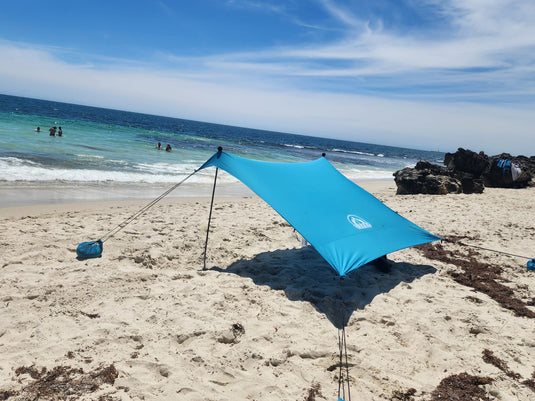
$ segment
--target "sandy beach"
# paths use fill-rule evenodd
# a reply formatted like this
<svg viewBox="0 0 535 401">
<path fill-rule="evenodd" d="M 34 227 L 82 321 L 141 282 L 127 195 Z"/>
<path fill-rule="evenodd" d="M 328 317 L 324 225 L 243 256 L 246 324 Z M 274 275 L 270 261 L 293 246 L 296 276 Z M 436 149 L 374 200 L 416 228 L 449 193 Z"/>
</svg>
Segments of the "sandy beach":
<svg viewBox="0 0 535 401">
<path fill-rule="evenodd" d="M 346 304 L 341 305 L 339 279 L 326 262 L 311 248 L 303 245 L 295 231 L 264 202 L 254 195 L 220 189 L 225 196 L 216 195 L 207 252 L 207 269 L 203 271 L 203 254 L 210 203 L 210 194 L 167 197 L 104 244 L 103 258 L 77 261 L 75 250 L 79 242 L 97 239 L 145 205 L 151 198 L 124 201 L 84 202 L 62 195 L 63 201 L 38 205 L 43 198 L 37 188 L 32 202 L 16 205 L 5 203 L 0 209 L 0 400 L 59 399 L 110 400 L 336 400 L 338 388 L 338 332 L 334 324 L 343 310 L 350 315 L 346 331 L 349 357 L 352 401 L 469 399 L 469 393 L 487 400 L 524 401 L 535 400 L 535 272 L 526 270 L 526 259 L 457 244 L 462 243 L 522 256 L 535 257 L 535 188 L 515 190 L 486 188 L 484 194 L 435 196 L 429 195 L 396 196 L 393 180 L 360 184 L 388 206 L 425 229 L 450 241 L 404 250 L 388 255 L 393 264 L 389 273 L 370 265 L 363 266 L 342 281 Z M 16 199 L 22 189 L 10 188 L 10 199 Z M 446 394 L 466 394 L 460 398 L 447 398 Z"/>
</svg>

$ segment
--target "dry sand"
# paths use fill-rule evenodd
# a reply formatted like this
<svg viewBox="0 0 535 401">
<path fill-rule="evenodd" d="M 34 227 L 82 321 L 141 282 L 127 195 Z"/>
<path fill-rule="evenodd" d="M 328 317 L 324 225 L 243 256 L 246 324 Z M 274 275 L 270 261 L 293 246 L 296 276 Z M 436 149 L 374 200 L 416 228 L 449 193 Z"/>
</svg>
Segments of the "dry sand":
<svg viewBox="0 0 535 401">
<path fill-rule="evenodd" d="M 166 198 L 104 245 L 103 258 L 83 261 L 75 260 L 77 243 L 98 238 L 147 203 L 138 201 L 0 208 L 0 399 L 169 400 L 331 400 L 337 399 L 338 332 L 335 326 L 341 310 L 339 281 L 334 272 L 313 249 L 302 246 L 294 230 L 258 197 L 216 198 L 208 247 L 207 270 L 203 271 L 203 252 L 210 198 Z M 347 328 L 352 400 L 444 400 L 444 394 L 455 391 L 455 383 L 468 383 L 471 379 L 489 400 L 535 400 L 535 318 L 535 273 L 526 270 L 526 260 L 446 243 L 422 249 L 411 248 L 388 255 L 394 263 L 389 274 L 368 265 L 356 270 L 342 282 L 349 321 Z M 434 234 L 487 248 L 535 257 L 535 188 L 518 190 L 486 189 L 482 195 L 396 196 L 393 181 L 362 185 L 390 207 Z M 503 297 L 516 300 L 516 310 L 489 289 L 492 282 L 513 292 Z M 503 268 L 491 278 L 481 276 L 497 267 L 483 266 L 483 273 L 467 270 L 478 262 L 494 264 Z M 484 283 L 478 290 L 459 282 L 468 277 L 475 284 Z"/>
</svg>

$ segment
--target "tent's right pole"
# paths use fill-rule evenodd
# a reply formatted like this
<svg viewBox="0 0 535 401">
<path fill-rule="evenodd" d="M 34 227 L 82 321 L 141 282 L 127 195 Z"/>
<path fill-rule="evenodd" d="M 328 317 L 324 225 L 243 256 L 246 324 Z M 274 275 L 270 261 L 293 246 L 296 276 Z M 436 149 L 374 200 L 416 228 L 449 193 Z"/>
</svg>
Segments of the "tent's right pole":
<svg viewBox="0 0 535 401">
<path fill-rule="evenodd" d="M 345 302 L 343 292 L 343 276 L 340 276 L 340 282 L 339 280 L 340 288 L 340 294 L 342 305 L 342 327 L 341 331 L 342 335 L 342 342 L 340 346 L 340 376 L 342 379 L 342 363 L 343 365 L 342 356 L 342 351 L 345 357 L 345 365 L 347 385 L 347 397 L 348 397 L 346 401 L 351 401 L 350 388 L 349 365 L 348 361 L 347 346 L 345 329 L 346 325 L 345 314 L 346 314 L 345 307 Z M 343 387 L 343 381 L 342 384 Z"/>
<path fill-rule="evenodd" d="M 206 269 L 207 247 L 210 228 L 211 219 L 213 207 L 214 202 L 216 185 L 218 173 L 218 168 L 216 168 L 214 182 L 211 201 L 209 214 L 208 223 L 206 234 L 205 245 L 204 250 L 203 263 L 204 265 L 203 270 L 207 270 Z"/>
</svg>

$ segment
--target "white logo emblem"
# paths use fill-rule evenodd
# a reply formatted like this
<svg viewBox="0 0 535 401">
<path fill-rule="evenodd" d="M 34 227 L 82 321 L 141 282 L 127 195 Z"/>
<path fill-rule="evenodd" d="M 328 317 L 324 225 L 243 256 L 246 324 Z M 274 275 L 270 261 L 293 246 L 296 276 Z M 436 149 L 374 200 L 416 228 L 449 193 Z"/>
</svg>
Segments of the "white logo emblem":
<svg viewBox="0 0 535 401">
<path fill-rule="evenodd" d="M 350 224 L 351 224 L 356 228 L 360 230 L 365 229 L 371 228 L 372 226 L 371 224 L 362 218 L 358 216 L 354 215 L 348 215 L 347 218 Z"/>
</svg>

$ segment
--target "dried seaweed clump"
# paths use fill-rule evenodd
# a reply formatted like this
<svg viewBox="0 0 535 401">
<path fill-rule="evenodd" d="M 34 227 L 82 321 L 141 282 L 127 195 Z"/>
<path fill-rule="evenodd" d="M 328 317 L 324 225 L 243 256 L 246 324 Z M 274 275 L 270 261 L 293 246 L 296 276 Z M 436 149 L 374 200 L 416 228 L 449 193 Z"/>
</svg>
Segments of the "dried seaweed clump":
<svg viewBox="0 0 535 401">
<path fill-rule="evenodd" d="M 495 264 L 481 262 L 481 254 L 469 249 L 468 253 L 446 251 L 441 244 L 425 244 L 417 247 L 422 252 L 426 258 L 433 260 L 437 260 L 454 265 L 462 269 L 462 272 L 451 272 L 450 274 L 454 280 L 460 284 L 467 286 L 487 295 L 497 302 L 504 308 L 512 311 L 515 315 L 520 317 L 535 318 L 535 313 L 526 306 L 530 305 L 515 297 L 515 291 L 498 281 L 506 281 L 500 276 L 504 268 Z M 455 239 L 450 241 L 455 243 Z"/>
<path fill-rule="evenodd" d="M 522 383 L 524 385 L 534 392 L 535 392 L 535 370 L 532 374 L 531 379 L 524 380 Z"/>
<path fill-rule="evenodd" d="M 493 352 L 487 349 L 483 350 L 483 359 L 485 362 L 493 365 L 504 372 L 508 376 L 515 380 L 521 384 L 524 385 L 534 392 L 535 392 L 535 371 L 532 375 L 532 378 L 527 380 L 521 381 L 522 377 L 519 373 L 514 372 L 510 370 L 506 362 L 495 356 Z"/>
<path fill-rule="evenodd" d="M 493 352 L 487 349 L 483 350 L 483 359 L 485 362 L 493 365 L 504 372 L 508 376 L 516 380 L 520 379 L 521 375 L 510 370 L 506 362 L 495 356 Z"/>
<path fill-rule="evenodd" d="M 39 369 L 34 366 L 24 367 L 20 367 L 15 370 L 15 375 L 19 377 L 24 374 L 28 374 L 33 380 L 21 389 L 16 391 L 0 391 L 0 400 L 9 400 L 9 398 L 17 396 L 17 400 L 45 400 L 49 401 L 56 400 L 75 400 L 84 399 L 85 396 L 96 391 L 104 384 L 108 384 L 113 385 L 119 374 L 113 364 L 106 367 L 101 367 L 93 371 L 85 373 L 82 368 L 73 368 L 69 366 L 56 366 L 52 370 L 48 370 L 44 367 Z M 104 395 L 102 399 L 108 399 Z"/>
<path fill-rule="evenodd" d="M 414 401 L 414 397 L 413 396 L 417 393 L 416 389 L 412 388 L 411 388 L 404 392 L 397 390 L 394 391 L 391 398 L 391 401 Z"/>
<path fill-rule="evenodd" d="M 324 398 L 323 394 L 321 392 L 321 385 L 318 383 L 312 383 L 311 387 L 308 390 L 306 395 L 304 399 L 306 401 L 315 401 L 317 396 Z"/>
<path fill-rule="evenodd" d="M 487 395 L 485 389 L 480 387 L 492 383 L 492 378 L 473 376 L 466 373 L 461 373 L 461 374 L 449 376 L 443 379 L 431 395 L 431 401 L 490 401 L 490 399 Z"/>
</svg>

